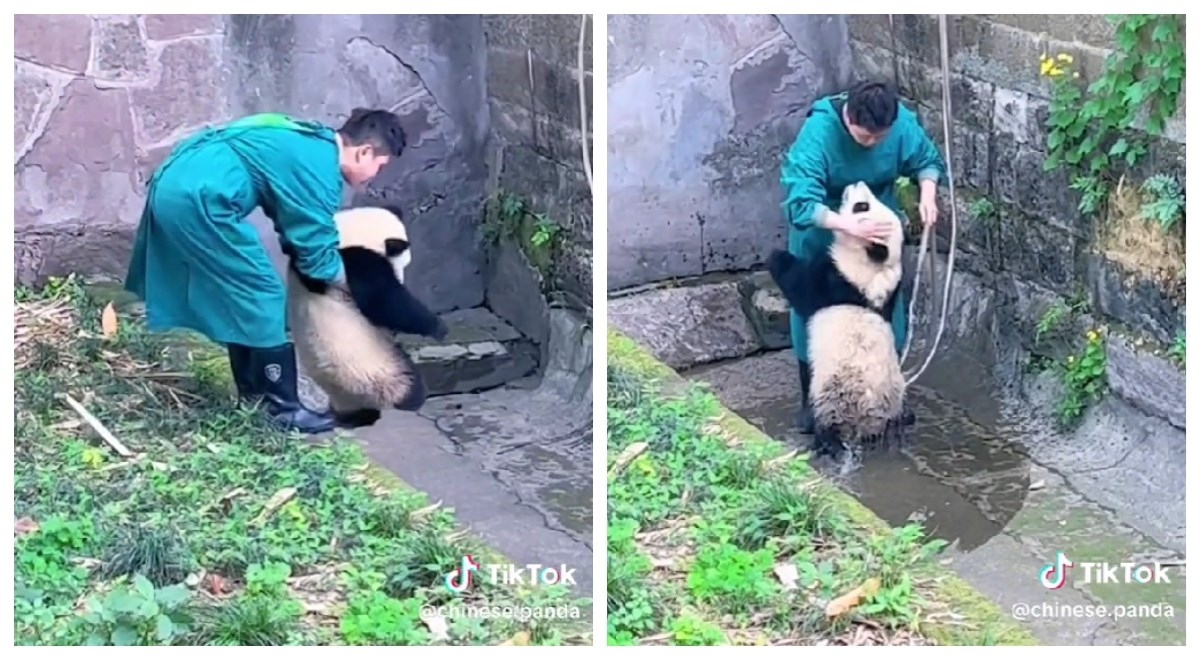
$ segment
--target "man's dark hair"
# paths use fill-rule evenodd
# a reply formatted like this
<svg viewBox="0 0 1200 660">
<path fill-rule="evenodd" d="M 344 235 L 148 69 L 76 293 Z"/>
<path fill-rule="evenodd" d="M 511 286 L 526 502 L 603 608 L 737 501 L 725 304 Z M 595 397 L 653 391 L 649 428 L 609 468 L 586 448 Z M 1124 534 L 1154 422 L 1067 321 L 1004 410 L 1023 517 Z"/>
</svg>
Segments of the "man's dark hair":
<svg viewBox="0 0 1200 660">
<path fill-rule="evenodd" d="M 847 117 L 851 123 L 873 133 L 883 131 L 891 127 L 897 118 L 899 99 L 894 86 L 887 82 L 869 81 L 857 84 L 849 90 L 846 102 Z"/>
<path fill-rule="evenodd" d="M 378 155 L 388 155 L 398 158 L 406 147 L 406 137 L 397 117 L 394 113 L 384 110 L 374 110 L 362 108 L 354 108 L 349 117 L 338 131 L 348 145 L 357 146 L 368 144 L 374 148 Z"/>
</svg>

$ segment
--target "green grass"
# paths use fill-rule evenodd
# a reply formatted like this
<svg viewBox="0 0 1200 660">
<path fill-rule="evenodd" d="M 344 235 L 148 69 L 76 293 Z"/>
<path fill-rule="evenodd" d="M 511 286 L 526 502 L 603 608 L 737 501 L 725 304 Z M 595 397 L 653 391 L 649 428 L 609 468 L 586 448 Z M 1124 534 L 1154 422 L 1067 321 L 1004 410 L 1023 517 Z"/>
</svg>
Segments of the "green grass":
<svg viewBox="0 0 1200 660">
<path fill-rule="evenodd" d="M 697 385 L 688 386 L 622 336 L 610 332 L 608 388 L 608 645 L 734 645 L 858 643 L 983 645 L 1033 643 L 1028 634 L 1017 630 L 976 594 L 948 592 L 966 587 L 938 569 L 932 559 L 943 542 L 927 542 L 919 525 L 890 529 L 846 495 L 818 476 L 802 457 L 796 458 L 725 410 L 712 395 Z"/>
<path fill-rule="evenodd" d="M 525 609 L 556 607 L 561 618 L 586 607 L 559 589 L 479 585 L 457 598 L 443 587 L 443 577 L 466 553 L 503 561 L 456 530 L 450 510 L 430 505 L 422 494 L 382 482 L 354 442 L 313 443 L 269 429 L 253 411 L 237 410 L 230 401 L 227 370 L 201 345 L 182 348 L 178 338 L 145 333 L 137 321 L 122 317 L 117 335 L 105 338 L 101 330 L 101 308 L 71 279 L 53 282 L 40 292 L 18 290 L 18 352 L 14 494 L 17 519 L 15 625 L 18 645 L 269 645 L 544 644 L 587 643 L 584 620 L 454 616 L 432 622 L 421 619 L 421 606 L 455 604 Z M 120 458 L 58 395 L 71 395 L 138 456 Z"/>
</svg>

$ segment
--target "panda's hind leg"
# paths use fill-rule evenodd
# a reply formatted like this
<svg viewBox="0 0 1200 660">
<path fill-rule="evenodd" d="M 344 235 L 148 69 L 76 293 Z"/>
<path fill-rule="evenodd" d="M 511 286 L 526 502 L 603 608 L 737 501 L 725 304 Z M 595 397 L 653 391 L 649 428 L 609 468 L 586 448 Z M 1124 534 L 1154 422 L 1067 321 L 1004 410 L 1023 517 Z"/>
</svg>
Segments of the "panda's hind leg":
<svg viewBox="0 0 1200 660">
<path fill-rule="evenodd" d="M 333 415 L 337 428 L 354 429 L 373 425 L 380 419 L 381 413 L 379 409 L 370 406 L 368 401 L 331 383 L 326 385 L 326 390 L 329 400 L 329 412 Z"/>
<path fill-rule="evenodd" d="M 818 421 L 815 426 L 812 445 L 813 453 L 817 456 L 829 456 L 836 459 L 840 456 L 845 448 L 838 429 L 836 426 L 822 423 Z"/>
<path fill-rule="evenodd" d="M 381 410 L 369 408 L 365 408 L 349 412 L 334 412 L 335 422 L 338 427 L 350 429 L 372 426 L 381 418 Z"/>
</svg>

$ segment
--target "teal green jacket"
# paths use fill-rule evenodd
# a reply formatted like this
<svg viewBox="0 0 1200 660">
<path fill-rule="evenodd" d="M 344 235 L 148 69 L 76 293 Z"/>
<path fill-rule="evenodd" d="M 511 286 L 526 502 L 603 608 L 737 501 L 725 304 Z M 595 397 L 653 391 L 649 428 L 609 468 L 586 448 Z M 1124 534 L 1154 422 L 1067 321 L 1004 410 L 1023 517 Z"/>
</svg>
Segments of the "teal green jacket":
<svg viewBox="0 0 1200 660">
<path fill-rule="evenodd" d="M 912 112 L 901 103 L 896 121 L 885 139 L 869 148 L 859 145 L 849 133 L 842 120 L 842 109 L 846 97 L 845 93 L 818 100 L 810 111 L 796 139 L 785 156 L 781 170 L 781 183 L 784 190 L 783 212 L 788 224 L 788 250 L 798 256 L 813 255 L 827 249 L 832 241 L 832 232 L 817 225 L 825 215 L 838 207 L 844 187 L 860 181 L 866 182 L 876 196 L 904 219 L 895 190 L 896 178 L 906 177 L 916 181 L 931 179 L 940 182 L 944 181 L 945 166 L 941 155 Z M 793 348 L 799 360 L 807 363 L 807 320 L 792 312 L 790 321 Z M 893 320 L 897 351 L 902 349 L 907 330 L 907 306 L 901 294 Z"/>
<path fill-rule="evenodd" d="M 188 328 L 201 332 L 214 341 L 258 347 L 272 347 L 285 342 L 285 288 L 247 216 L 261 206 L 282 241 L 290 246 L 298 269 L 317 280 L 333 281 L 343 268 L 338 248 L 340 238 L 332 217 L 340 206 L 343 184 L 334 129 L 319 124 L 300 121 L 278 114 L 259 114 L 216 128 L 206 129 L 178 144 L 150 180 L 125 287 L 145 300 L 150 329 Z"/>
</svg>

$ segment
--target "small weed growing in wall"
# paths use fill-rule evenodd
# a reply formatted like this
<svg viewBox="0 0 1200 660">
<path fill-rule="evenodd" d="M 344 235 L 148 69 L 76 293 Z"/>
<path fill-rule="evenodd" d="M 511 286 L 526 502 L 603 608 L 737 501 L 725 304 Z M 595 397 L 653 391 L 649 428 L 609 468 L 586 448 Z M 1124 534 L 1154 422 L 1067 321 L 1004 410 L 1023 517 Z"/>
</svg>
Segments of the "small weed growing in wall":
<svg viewBox="0 0 1200 660">
<path fill-rule="evenodd" d="M 985 197 L 981 197 L 969 203 L 968 210 L 970 215 L 980 221 L 989 222 L 995 221 L 998 217 L 998 209 L 991 199 Z"/>
<path fill-rule="evenodd" d="M 1164 231 L 1168 231 L 1184 218 L 1185 196 L 1181 185 L 1175 178 L 1164 174 L 1160 174 L 1151 177 L 1144 182 L 1141 187 L 1143 202 L 1141 209 L 1141 214 L 1144 219 L 1158 223 Z"/>
<path fill-rule="evenodd" d="M 1175 338 L 1168 350 L 1168 357 L 1180 368 L 1186 370 L 1186 338 L 1184 333 L 1180 332 Z"/>
<path fill-rule="evenodd" d="M 898 177 L 894 185 L 897 202 L 907 222 L 906 233 L 910 238 L 918 238 L 924 229 L 920 219 L 918 207 L 919 203 L 917 188 L 912 180 L 906 177 Z"/>
<path fill-rule="evenodd" d="M 1039 343 L 1049 335 L 1059 330 L 1073 319 L 1074 315 L 1086 312 L 1088 304 L 1085 296 L 1078 296 L 1071 300 L 1054 304 L 1041 317 L 1035 327 L 1035 343 Z"/>
<path fill-rule="evenodd" d="M 1105 339 L 1102 333 L 1096 330 L 1089 330 L 1086 334 L 1083 348 L 1079 356 L 1071 355 L 1065 359 L 1063 374 L 1064 394 L 1058 410 L 1059 422 L 1065 427 L 1072 427 L 1078 422 L 1089 405 L 1099 401 L 1104 392 L 1106 384 L 1106 360 Z"/>
<path fill-rule="evenodd" d="M 562 227 L 549 218 L 546 214 L 533 212 L 526 201 L 515 195 L 501 191 L 488 202 L 484 224 L 481 229 L 481 237 L 485 245 L 491 245 L 503 238 L 509 238 L 517 242 L 526 256 L 548 283 L 552 278 L 553 256 L 560 238 Z"/>
</svg>

